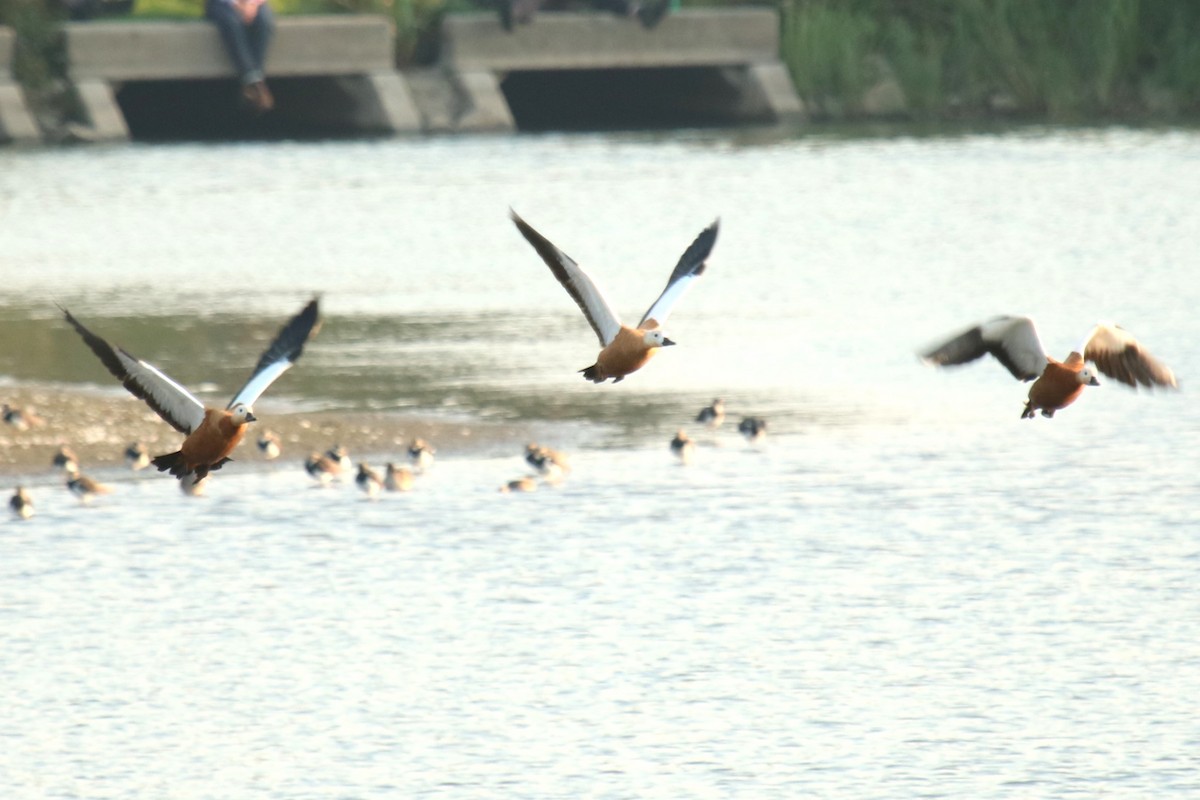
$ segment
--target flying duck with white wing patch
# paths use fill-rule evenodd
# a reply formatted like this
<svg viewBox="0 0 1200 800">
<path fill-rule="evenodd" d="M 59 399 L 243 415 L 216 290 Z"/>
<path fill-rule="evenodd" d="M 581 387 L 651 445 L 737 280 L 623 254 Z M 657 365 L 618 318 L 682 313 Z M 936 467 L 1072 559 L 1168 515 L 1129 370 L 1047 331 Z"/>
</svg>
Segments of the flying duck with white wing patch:
<svg viewBox="0 0 1200 800">
<path fill-rule="evenodd" d="M 1049 418 L 1078 399 L 1084 387 L 1100 385 L 1088 361 L 1105 375 L 1136 389 L 1139 385 L 1147 387 L 1179 388 L 1173 372 L 1151 354 L 1130 334 L 1118 326 L 1102 323 L 1095 326 L 1081 345 L 1062 362 L 1048 356 L 1031 318 L 1022 316 L 1001 316 L 970 328 L 920 354 L 923 361 L 939 366 L 961 365 L 991 353 L 1018 380 L 1033 381 L 1021 418 L 1033 418 L 1039 410 L 1043 416 Z"/>
<path fill-rule="evenodd" d="M 87 329 L 63 308 L 65 318 L 76 330 L 109 371 L 135 396 L 147 403 L 156 413 L 186 437 L 178 451 L 158 456 L 151 461 L 160 471 L 166 471 L 182 480 L 189 475 L 196 484 L 224 464 L 245 435 L 247 424 L 256 420 L 251 408 L 265 390 L 299 358 L 305 344 L 319 327 L 318 300 L 313 299 L 285 325 L 260 358 L 252 374 L 225 409 L 207 407 L 183 387 L 155 367 L 110 344 Z"/>
<path fill-rule="evenodd" d="M 644 366 L 659 348 L 675 344 L 662 329 L 673 307 L 705 270 L 706 261 L 716 241 L 719 219 L 701 232 L 681 257 L 672 273 L 665 289 L 635 327 L 622 324 L 598 286 L 577 263 L 525 222 L 515 212 L 511 212 L 512 219 L 521 233 L 534 248 L 582 311 L 599 338 L 602 349 L 593 365 L 581 370 L 585 379 L 599 383 L 611 378 L 615 383 Z"/>
</svg>

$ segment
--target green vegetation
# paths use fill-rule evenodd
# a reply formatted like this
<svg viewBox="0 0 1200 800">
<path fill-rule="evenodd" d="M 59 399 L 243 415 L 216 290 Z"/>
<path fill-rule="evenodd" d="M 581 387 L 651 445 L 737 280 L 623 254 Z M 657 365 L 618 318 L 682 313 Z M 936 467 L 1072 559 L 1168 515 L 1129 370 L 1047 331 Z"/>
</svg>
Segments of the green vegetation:
<svg viewBox="0 0 1200 800">
<path fill-rule="evenodd" d="M 1063 120 L 1200 112 L 1200 4 L 1192 0 L 782 0 L 783 54 L 801 94 L 815 114 L 841 118 L 863 113 L 868 92 L 890 73 L 903 91 L 909 114 L 919 117 L 973 116 L 1001 112 Z"/>
<path fill-rule="evenodd" d="M 33 94 L 45 93 L 56 75 L 62 74 L 61 61 L 61 51 L 58 45 L 57 29 L 58 19 L 45 3 L 38 0 L 0 0 L 0 24 L 13 28 L 17 35 L 17 45 L 15 49 L 13 69 L 18 80 Z"/>
</svg>

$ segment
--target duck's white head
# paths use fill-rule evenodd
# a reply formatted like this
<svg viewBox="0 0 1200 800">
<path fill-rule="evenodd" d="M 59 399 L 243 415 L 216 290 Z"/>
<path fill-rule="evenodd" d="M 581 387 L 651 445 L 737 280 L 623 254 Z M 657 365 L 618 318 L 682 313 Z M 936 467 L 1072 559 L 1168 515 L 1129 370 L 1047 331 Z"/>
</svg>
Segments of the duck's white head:
<svg viewBox="0 0 1200 800">
<path fill-rule="evenodd" d="M 250 407 L 242 403 L 238 403 L 230 410 L 230 414 L 232 423 L 239 426 L 256 421 L 256 417 L 254 416 Z"/>
<path fill-rule="evenodd" d="M 661 329 L 652 329 L 645 332 L 643 336 L 643 342 L 646 347 L 651 348 L 671 346 L 676 343 L 667 337 Z"/>
<path fill-rule="evenodd" d="M 1096 386 L 1101 385 L 1097 378 L 1095 373 L 1090 366 L 1084 366 L 1077 374 L 1077 380 L 1081 385 Z"/>
</svg>

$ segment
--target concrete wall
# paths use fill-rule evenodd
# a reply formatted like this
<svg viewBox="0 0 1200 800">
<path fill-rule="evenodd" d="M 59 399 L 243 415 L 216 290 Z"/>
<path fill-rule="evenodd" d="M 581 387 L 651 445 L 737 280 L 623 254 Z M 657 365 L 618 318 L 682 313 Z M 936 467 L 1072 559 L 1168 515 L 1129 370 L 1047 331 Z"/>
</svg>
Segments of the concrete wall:
<svg viewBox="0 0 1200 800">
<path fill-rule="evenodd" d="M 634 94 L 646 94 L 651 82 L 669 117 L 673 108 L 726 124 L 789 121 L 803 117 L 803 108 L 779 57 L 778 15 L 772 8 L 678 10 L 648 30 L 636 20 L 603 13 L 543 13 L 507 32 L 493 13 L 450 14 L 443 20 L 441 61 L 433 68 L 402 74 L 394 70 L 394 31 L 388 17 L 368 15 L 277 17 L 277 29 L 267 62 L 268 81 L 277 81 L 279 102 L 266 119 L 281 124 L 318 124 L 322 129 L 379 133 L 427 131 L 513 131 L 518 126 L 502 88 L 510 75 L 520 74 L 528 94 L 530 80 L 545 80 L 547 88 L 563 74 L 610 71 L 655 73 L 651 81 L 628 82 Z M 64 24 L 64 41 L 69 74 L 85 118 L 78 137 L 98 141 L 129 138 L 130 132 L 118 98 L 137 105 L 143 125 L 158 103 L 189 111 L 197 121 L 213 119 L 186 86 L 174 88 L 168 83 L 234 80 L 234 70 L 214 27 L 205 21 L 152 21 L 124 19 Z M 0 31 L 0 140 L 37 136 L 17 87 L 6 78 L 12 47 L 12 32 Z M 556 92 L 532 93 L 538 103 L 552 104 Z M 558 96 L 574 91 L 561 83 Z"/>
<path fill-rule="evenodd" d="M 537 73 L 546 78 L 545 100 L 552 100 L 554 73 L 617 70 L 680 70 L 676 94 L 659 90 L 676 108 L 697 111 L 725 122 L 786 122 L 802 118 L 804 111 L 787 72 L 779 60 L 778 12 L 767 8 L 691 9 L 670 14 L 650 30 L 635 20 L 602 13 L 544 12 L 528 23 L 505 31 L 494 14 L 447 15 L 442 24 L 441 68 L 458 97 L 451 129 L 501 132 L 518 126 L 502 89 L 506 78 L 515 73 Z M 692 72 L 697 69 L 711 70 L 712 80 L 698 82 Z"/>
<path fill-rule="evenodd" d="M 448 15 L 442 25 L 442 61 L 456 70 L 467 72 L 482 69 L 497 71 L 709 66 L 725 66 L 776 61 L 779 57 L 778 14 L 767 7 L 741 9 L 695 9 L 669 15 L 653 29 L 646 29 L 635 20 L 599 13 L 562 13 L 548 12 L 537 15 L 531 23 L 506 31 L 497 23 L 495 15 L 473 14 Z"/>
<path fill-rule="evenodd" d="M 266 69 L 268 82 L 276 78 L 315 78 L 312 92 L 293 92 L 281 100 L 273 114 L 282 119 L 312 122 L 345 130 L 372 133 L 419 132 L 421 120 L 403 76 L 393 68 L 393 27 L 389 18 L 372 15 L 276 17 L 276 32 L 268 54 Z M 90 127 L 89 138 L 97 140 L 125 139 L 131 135 L 117 99 L 123 83 L 141 81 L 195 81 L 237 77 L 215 27 L 204 21 L 121 21 L 70 22 L 63 27 L 69 73 Z"/>
<path fill-rule="evenodd" d="M 112 81 L 141 80 L 199 79 L 236 76 L 214 25 L 199 21 L 93 21 L 65 24 L 64 32 L 69 74 L 73 80 L 95 78 Z M 377 16 L 277 17 L 276 33 L 269 50 L 266 69 L 269 75 L 290 76 L 363 74 L 393 69 L 393 27 L 388 19 Z"/>
</svg>

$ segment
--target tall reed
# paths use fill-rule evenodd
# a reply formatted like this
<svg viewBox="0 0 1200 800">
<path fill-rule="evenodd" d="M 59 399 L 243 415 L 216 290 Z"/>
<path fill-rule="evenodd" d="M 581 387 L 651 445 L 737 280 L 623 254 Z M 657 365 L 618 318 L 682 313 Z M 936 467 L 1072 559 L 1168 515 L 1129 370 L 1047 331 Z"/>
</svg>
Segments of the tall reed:
<svg viewBox="0 0 1200 800">
<path fill-rule="evenodd" d="M 1144 112 L 1148 88 L 1174 96 L 1178 110 L 1200 112 L 1200 4 L 1194 0 L 781 0 L 783 53 L 801 95 L 816 112 L 838 116 L 856 113 L 872 79 L 867 69 L 872 57 L 882 57 L 890 66 L 907 96 L 913 115 L 973 114 L 1001 108 L 1059 119 Z"/>
</svg>

